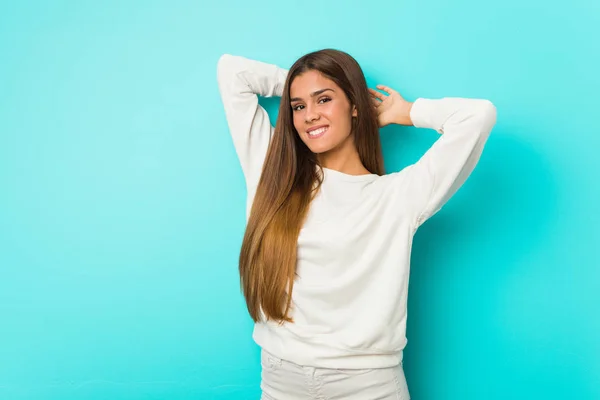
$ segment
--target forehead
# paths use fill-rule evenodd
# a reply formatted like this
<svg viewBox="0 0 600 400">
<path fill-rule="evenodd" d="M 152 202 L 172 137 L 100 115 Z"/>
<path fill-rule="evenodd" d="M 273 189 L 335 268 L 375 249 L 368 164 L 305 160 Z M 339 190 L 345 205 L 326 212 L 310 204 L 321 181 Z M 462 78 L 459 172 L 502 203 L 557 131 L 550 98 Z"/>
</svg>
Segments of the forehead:
<svg viewBox="0 0 600 400">
<path fill-rule="evenodd" d="M 293 98 L 297 97 L 302 98 L 309 98 L 311 93 L 320 89 L 329 88 L 334 89 L 337 93 L 341 89 L 331 80 L 319 72 L 314 70 L 309 70 L 295 77 L 290 86 L 290 97 Z"/>
</svg>

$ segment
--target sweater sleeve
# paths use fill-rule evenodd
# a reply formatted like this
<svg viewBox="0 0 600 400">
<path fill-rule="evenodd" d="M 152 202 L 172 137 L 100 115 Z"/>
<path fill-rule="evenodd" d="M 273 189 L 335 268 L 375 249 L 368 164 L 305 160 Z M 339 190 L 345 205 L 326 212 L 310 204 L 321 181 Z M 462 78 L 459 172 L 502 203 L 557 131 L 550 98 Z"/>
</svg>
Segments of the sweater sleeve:
<svg viewBox="0 0 600 400">
<path fill-rule="evenodd" d="M 420 98 L 415 101 L 411 110 L 411 118 L 415 127 L 433 129 L 442 135 L 418 161 L 405 169 L 406 192 L 409 197 L 410 204 L 414 207 L 413 220 L 416 228 L 436 213 L 463 184 L 476 166 L 491 131 L 496 122 L 496 108 L 489 100 L 459 98 L 427 99 Z"/>
<path fill-rule="evenodd" d="M 267 151 L 274 129 L 270 122 L 267 112 L 258 102 L 258 96 L 269 97 L 277 96 L 281 97 L 288 71 L 274 65 L 238 56 L 225 54 L 220 57 L 217 66 L 217 77 L 218 85 L 225 111 L 227 122 L 236 152 L 242 168 L 248 191 L 253 190 L 258 184 Z"/>
</svg>

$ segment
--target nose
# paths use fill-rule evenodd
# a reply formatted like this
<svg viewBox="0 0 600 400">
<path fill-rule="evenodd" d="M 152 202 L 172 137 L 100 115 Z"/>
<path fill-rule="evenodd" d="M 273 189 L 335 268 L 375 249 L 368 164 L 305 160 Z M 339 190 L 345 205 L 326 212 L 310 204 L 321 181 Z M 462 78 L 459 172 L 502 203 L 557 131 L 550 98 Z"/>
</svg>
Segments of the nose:
<svg viewBox="0 0 600 400">
<path fill-rule="evenodd" d="M 308 124 L 309 123 L 315 120 L 318 120 L 320 116 L 319 115 L 317 111 L 316 112 L 315 107 L 309 106 L 306 107 L 305 120 Z"/>
</svg>

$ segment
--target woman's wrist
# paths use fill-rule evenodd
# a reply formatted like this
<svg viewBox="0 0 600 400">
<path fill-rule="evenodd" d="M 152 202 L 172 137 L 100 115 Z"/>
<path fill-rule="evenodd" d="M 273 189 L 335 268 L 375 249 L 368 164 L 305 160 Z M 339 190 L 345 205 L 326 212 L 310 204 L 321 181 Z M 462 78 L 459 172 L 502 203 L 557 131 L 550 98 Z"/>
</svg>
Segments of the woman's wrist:
<svg viewBox="0 0 600 400">
<path fill-rule="evenodd" d="M 409 126 L 413 126 L 413 123 L 411 117 L 411 112 L 414 102 L 406 102 L 406 104 L 402 107 L 402 111 L 395 120 L 395 123 L 399 125 Z"/>
</svg>

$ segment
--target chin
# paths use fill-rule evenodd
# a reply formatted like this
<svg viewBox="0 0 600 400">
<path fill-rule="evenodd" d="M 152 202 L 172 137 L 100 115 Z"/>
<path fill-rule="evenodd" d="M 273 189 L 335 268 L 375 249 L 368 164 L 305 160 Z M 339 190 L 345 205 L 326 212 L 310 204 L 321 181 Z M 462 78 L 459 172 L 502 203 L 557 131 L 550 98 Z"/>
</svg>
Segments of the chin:
<svg viewBox="0 0 600 400">
<path fill-rule="evenodd" d="M 315 154 L 320 154 L 328 152 L 332 148 L 329 146 L 308 146 L 307 144 L 307 146 L 311 152 L 312 152 Z"/>
</svg>

